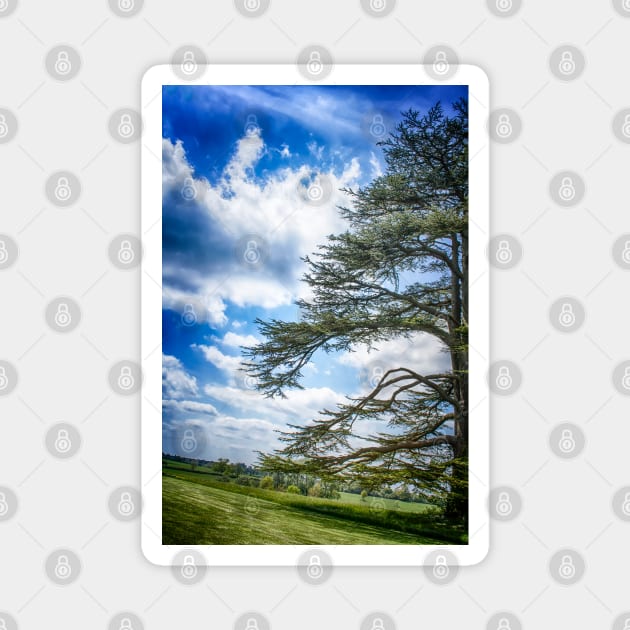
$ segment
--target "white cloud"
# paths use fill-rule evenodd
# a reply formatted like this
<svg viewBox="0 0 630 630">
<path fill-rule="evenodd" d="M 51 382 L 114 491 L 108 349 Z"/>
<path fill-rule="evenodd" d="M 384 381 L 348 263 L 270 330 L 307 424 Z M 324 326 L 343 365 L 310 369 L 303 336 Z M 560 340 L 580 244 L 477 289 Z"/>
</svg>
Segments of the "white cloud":
<svg viewBox="0 0 630 630">
<path fill-rule="evenodd" d="M 162 359 L 162 378 L 163 396 L 168 399 L 180 399 L 185 397 L 198 395 L 198 385 L 195 377 L 186 372 L 180 360 L 173 356 L 163 354 Z"/>
<path fill-rule="evenodd" d="M 306 144 L 310 154 L 318 160 L 321 161 L 322 159 L 325 147 L 322 145 L 320 145 L 314 140 Z"/>
<path fill-rule="evenodd" d="M 218 327 L 225 326 L 229 321 L 225 314 L 226 304 L 218 295 L 208 294 L 212 289 L 207 287 L 203 280 L 199 280 L 200 291 L 192 293 L 188 290 L 169 286 L 167 278 L 178 275 L 179 271 L 170 272 L 167 265 L 163 269 L 163 283 L 162 300 L 163 308 L 170 309 L 182 313 L 186 310 L 191 310 L 199 322 L 207 321 L 211 325 Z M 189 277 L 193 277 L 192 271 Z"/>
<path fill-rule="evenodd" d="M 229 331 L 219 340 L 223 345 L 236 348 L 252 346 L 258 344 L 258 340 L 252 335 L 240 335 Z"/>
<path fill-rule="evenodd" d="M 197 401 L 181 400 L 166 399 L 162 401 L 162 408 L 165 409 L 179 412 L 183 414 L 190 413 L 194 414 L 199 413 L 211 415 L 217 415 L 218 412 L 214 406 L 210 404 Z"/>
<path fill-rule="evenodd" d="M 304 366 L 304 370 L 305 372 L 309 372 L 312 374 L 317 374 L 319 371 L 317 366 L 314 362 L 310 361 Z"/>
<path fill-rule="evenodd" d="M 301 390 L 291 390 L 286 392 L 286 398 L 265 398 L 260 392 L 229 386 L 221 386 L 209 384 L 203 388 L 204 393 L 215 401 L 225 404 L 242 413 L 260 415 L 278 425 L 282 426 L 288 421 L 298 424 L 304 424 L 318 416 L 323 409 L 335 410 L 338 404 L 342 403 L 346 400 L 345 396 L 327 387 L 314 387 Z"/>
<path fill-rule="evenodd" d="M 182 142 L 163 139 L 163 193 L 164 225 L 168 235 L 165 239 L 163 259 L 163 306 L 182 313 L 188 304 L 192 305 L 199 321 L 207 321 L 216 326 L 227 325 L 226 300 L 242 307 L 259 306 L 270 309 L 292 303 L 296 297 L 308 297 L 310 290 L 300 279 L 305 269 L 300 257 L 314 252 L 329 234 L 342 232 L 347 227 L 336 207 L 352 203 L 340 188 L 356 186 L 362 174 L 358 159 L 351 159 L 340 172 L 326 171 L 319 175 L 328 179 L 332 190 L 330 198 L 322 205 L 309 205 L 304 198 L 304 181 L 313 178 L 313 171 L 307 166 L 279 169 L 261 179 L 254 177 L 253 173 L 266 148 L 258 130 L 241 138 L 223 175 L 215 185 L 195 175 L 187 160 Z M 266 243 L 266 259 L 262 267 L 253 269 L 244 263 L 236 247 L 240 239 L 247 239 L 250 234 L 261 236 Z M 191 185 L 190 178 L 197 197 L 186 200 L 181 191 Z"/>
<path fill-rule="evenodd" d="M 271 452 L 279 445 L 276 427 L 272 422 L 255 416 L 242 418 L 237 418 L 230 415 L 219 414 L 214 416 L 180 418 L 163 422 L 163 443 L 165 451 L 176 454 L 187 455 L 181 451 L 179 436 L 187 429 L 194 429 L 198 440 L 204 445 L 203 450 L 195 455 L 199 459 L 215 460 L 226 457 L 233 462 L 255 463 L 257 459 L 256 451 Z"/>
<path fill-rule="evenodd" d="M 379 375 L 385 370 L 406 367 L 425 375 L 449 369 L 449 359 L 444 347 L 435 337 L 422 333 L 414 333 L 407 339 L 401 337 L 381 342 L 372 351 L 368 351 L 368 347 L 363 345 L 355 347 L 353 352 L 345 352 L 336 359 L 341 365 L 353 367 L 361 371 L 366 371 L 368 382 L 363 385 L 362 389 L 367 390 L 370 382 L 376 377 L 378 382 Z M 374 374 L 369 373 L 374 370 Z"/>
<path fill-rule="evenodd" d="M 260 128 L 257 127 L 251 130 L 238 140 L 235 154 L 229 163 L 226 169 L 226 173 L 230 178 L 242 180 L 248 177 L 250 170 L 261 157 L 264 149 L 264 144 L 260 135 Z"/>
<path fill-rule="evenodd" d="M 217 347 L 200 344 L 193 344 L 191 347 L 202 351 L 206 359 L 216 367 L 229 373 L 230 374 L 235 374 L 241 365 L 241 359 L 237 356 L 230 356 L 222 353 Z"/>
<path fill-rule="evenodd" d="M 373 179 L 379 177 L 383 175 L 381 164 L 374 152 L 370 152 L 370 158 L 369 162 L 371 167 L 371 176 Z"/>
</svg>

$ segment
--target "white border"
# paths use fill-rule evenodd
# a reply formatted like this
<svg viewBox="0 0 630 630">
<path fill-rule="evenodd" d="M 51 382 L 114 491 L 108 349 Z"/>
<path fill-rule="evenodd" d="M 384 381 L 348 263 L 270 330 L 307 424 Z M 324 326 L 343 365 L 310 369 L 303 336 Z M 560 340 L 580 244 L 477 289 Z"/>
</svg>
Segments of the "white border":
<svg viewBox="0 0 630 630">
<path fill-rule="evenodd" d="M 183 549 L 196 550 L 210 566 L 253 566 L 296 565 L 300 554 L 314 546 L 286 545 L 251 545 L 164 546 L 161 541 L 162 483 L 161 353 L 162 269 L 161 219 L 162 213 L 162 85 L 276 85 L 309 84 L 292 64 L 262 65 L 208 65 L 201 77 L 193 81 L 183 81 L 175 75 L 170 65 L 151 67 L 142 78 L 142 115 L 144 128 L 141 158 L 142 188 L 142 231 L 144 254 L 142 265 L 141 304 L 142 320 L 141 351 L 144 380 L 141 411 L 142 445 L 141 474 L 143 505 L 141 536 L 142 552 L 151 563 L 164 566 L 171 565 L 175 555 Z M 489 234 L 489 151 L 486 125 L 489 103 L 489 85 L 487 75 L 478 67 L 462 64 L 448 80 L 435 81 L 421 64 L 390 65 L 334 65 L 329 78 L 316 84 L 363 85 L 469 85 L 469 206 L 470 228 L 469 254 L 470 274 L 469 381 L 470 425 L 469 446 L 469 544 L 444 546 L 422 545 L 364 545 L 318 546 L 330 555 L 334 565 L 357 566 L 420 566 L 431 552 L 445 549 L 454 555 L 459 566 L 481 563 L 489 549 L 489 516 L 487 506 L 489 478 L 489 400 L 486 379 L 489 349 L 489 273 L 485 250 Z"/>
</svg>

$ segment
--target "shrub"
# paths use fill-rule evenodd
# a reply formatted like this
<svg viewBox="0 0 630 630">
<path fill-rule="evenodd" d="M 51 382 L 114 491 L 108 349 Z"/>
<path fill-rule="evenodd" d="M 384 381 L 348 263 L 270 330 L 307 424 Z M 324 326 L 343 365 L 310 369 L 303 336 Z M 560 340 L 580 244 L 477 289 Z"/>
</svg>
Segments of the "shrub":
<svg viewBox="0 0 630 630">
<path fill-rule="evenodd" d="M 271 489 L 273 486 L 273 480 L 271 476 L 265 476 L 263 477 L 262 477 L 259 483 L 259 487 L 263 489 Z"/>
<path fill-rule="evenodd" d="M 361 501 L 366 501 L 368 496 L 367 489 L 366 491 L 365 489 L 361 491 Z"/>
<path fill-rule="evenodd" d="M 300 488 L 298 486 L 294 485 L 289 485 L 286 490 L 288 493 L 295 494 L 301 494 Z"/>
<path fill-rule="evenodd" d="M 316 482 L 312 487 L 308 489 L 308 496 L 317 497 L 321 497 L 322 492 L 322 488 L 320 482 Z"/>
</svg>

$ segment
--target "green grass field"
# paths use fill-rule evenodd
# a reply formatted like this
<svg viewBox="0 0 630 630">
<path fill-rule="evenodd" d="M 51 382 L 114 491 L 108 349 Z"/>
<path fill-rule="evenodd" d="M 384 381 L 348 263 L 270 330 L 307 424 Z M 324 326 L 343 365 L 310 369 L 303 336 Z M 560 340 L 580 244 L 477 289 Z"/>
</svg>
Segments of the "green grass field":
<svg viewBox="0 0 630 630">
<path fill-rule="evenodd" d="M 461 544 L 465 542 L 465 533 L 421 513 L 426 511 L 427 505 L 368 497 L 363 503 L 358 495 L 343 492 L 341 500 L 330 500 L 242 486 L 232 483 L 219 481 L 217 476 L 202 468 L 192 473 L 188 465 L 170 461 L 163 475 L 163 543 L 187 545 L 198 544 L 439 544 Z"/>
<path fill-rule="evenodd" d="M 383 508 L 389 510 L 398 510 L 402 512 L 417 513 L 425 512 L 430 507 L 428 504 L 403 501 L 385 498 L 367 496 L 364 502 L 358 494 L 345 492 L 341 492 L 341 501 L 344 503 L 363 506 L 372 506 L 376 509 Z"/>
</svg>

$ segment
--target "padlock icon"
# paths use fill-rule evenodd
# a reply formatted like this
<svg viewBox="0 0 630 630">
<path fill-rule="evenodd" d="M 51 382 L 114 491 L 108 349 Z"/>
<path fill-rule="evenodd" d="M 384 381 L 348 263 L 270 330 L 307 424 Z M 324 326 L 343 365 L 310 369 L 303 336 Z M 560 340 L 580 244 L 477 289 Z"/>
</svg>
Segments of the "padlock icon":
<svg viewBox="0 0 630 630">
<path fill-rule="evenodd" d="M 373 116 L 372 122 L 370 126 L 370 132 L 373 137 L 379 138 L 385 135 L 386 130 L 382 114 L 377 114 Z"/>
<path fill-rule="evenodd" d="M 71 198 L 72 192 L 69 182 L 68 177 L 62 176 L 58 178 L 56 186 L 54 190 L 54 195 L 58 200 L 63 202 L 67 201 Z"/>
<path fill-rule="evenodd" d="M 117 381 L 118 387 L 123 390 L 127 391 L 133 388 L 135 384 L 135 379 L 132 373 L 130 366 L 121 366 L 119 374 Z"/>
<path fill-rule="evenodd" d="M 183 565 L 181 568 L 181 573 L 183 577 L 189 580 L 193 579 L 197 576 L 198 570 L 195 564 L 194 559 L 192 555 L 186 555 L 183 559 Z"/>
<path fill-rule="evenodd" d="M 513 254 L 508 241 L 506 240 L 500 240 L 495 255 L 497 262 L 504 264 L 509 264 L 513 258 Z"/>
<path fill-rule="evenodd" d="M 3 138 L 8 135 L 9 131 L 8 125 L 7 124 L 5 115 L 0 115 L 0 138 Z"/>
<path fill-rule="evenodd" d="M 572 51 L 563 51 L 561 55 L 561 59 L 559 63 L 559 70 L 563 75 L 568 76 L 574 73 L 576 69 L 576 66 Z"/>
<path fill-rule="evenodd" d="M 56 326 L 60 328 L 64 328 L 68 326 L 72 323 L 72 317 L 70 313 L 68 304 L 64 302 L 58 304 L 56 312 L 54 316 L 54 322 Z"/>
<path fill-rule="evenodd" d="M 623 0 L 622 5 L 624 11 L 630 12 L 630 0 Z"/>
<path fill-rule="evenodd" d="M 561 434 L 561 436 L 558 444 L 559 448 L 563 453 L 568 454 L 572 452 L 576 448 L 576 444 L 574 436 L 572 430 L 568 429 L 564 429 Z"/>
<path fill-rule="evenodd" d="M 572 177 L 563 177 L 559 189 L 559 195 L 561 200 L 567 202 L 572 201 L 576 195 L 576 191 L 574 183 Z"/>
<path fill-rule="evenodd" d="M 188 429 L 184 431 L 184 435 L 181 441 L 181 446 L 184 451 L 188 453 L 191 453 L 197 449 L 197 440 L 192 430 Z"/>
<path fill-rule="evenodd" d="M 433 65 L 433 69 L 436 74 L 441 75 L 445 75 L 449 70 L 449 64 L 446 55 L 446 51 L 438 50 L 435 54 Z"/>
<path fill-rule="evenodd" d="M 69 560 L 67 555 L 62 554 L 58 558 L 54 568 L 54 573 L 57 578 L 62 580 L 66 580 L 70 577 L 72 573 L 72 569 L 70 565 Z"/>
<path fill-rule="evenodd" d="M 435 578 L 443 580 L 449 577 L 450 569 L 447 564 L 445 555 L 440 554 L 436 557 L 435 564 L 432 571 Z"/>
<path fill-rule="evenodd" d="M 135 253 L 133 249 L 129 240 L 122 240 L 117 254 L 118 261 L 122 264 L 127 265 L 131 264 L 135 258 Z"/>
<path fill-rule="evenodd" d="M 621 131 L 622 131 L 622 135 L 627 138 L 630 138 L 630 114 L 626 114 L 624 118 L 624 120 Z M 0 131 L 1 129 L 1 119 L 0 121 Z"/>
<path fill-rule="evenodd" d="M 5 493 L 4 492 L 0 492 L 0 517 L 4 516 L 7 514 L 9 510 L 9 506 L 7 502 Z"/>
<path fill-rule="evenodd" d="M 497 388 L 503 391 L 509 390 L 512 386 L 513 383 L 513 379 L 510 373 L 510 370 L 508 366 L 500 366 L 498 370 L 497 376 L 495 381 Z"/>
<path fill-rule="evenodd" d="M 57 74 L 64 76 L 70 73 L 72 69 L 72 65 L 67 51 L 59 51 L 54 65 L 54 69 Z"/>
<path fill-rule="evenodd" d="M 386 7 L 386 0 L 370 0 L 370 9 L 375 12 L 379 12 L 383 11 Z"/>
<path fill-rule="evenodd" d="M 245 0 L 244 8 L 248 11 L 253 12 L 259 10 L 261 4 L 260 0 Z"/>
<path fill-rule="evenodd" d="M 5 619 L 1 618 L 0 619 L 0 630 L 8 630 Z M 0 11 L 1 13 L 4 9 L 2 7 L 3 2 L 0 0 Z M 6 0 L 4 3 L 6 4 Z"/>
<path fill-rule="evenodd" d="M 307 195 L 310 201 L 316 202 L 322 199 L 324 193 L 323 188 L 320 182 L 319 177 L 315 181 L 310 184 L 307 190 Z"/>
<path fill-rule="evenodd" d="M 498 499 L 495 508 L 498 515 L 505 517 L 509 516 L 513 510 L 513 506 L 508 492 L 503 491 L 499 493 Z"/>
<path fill-rule="evenodd" d="M 4 366 L 0 366 L 0 391 L 6 389 L 9 384 L 9 380 L 6 374 L 6 370 Z"/>
<path fill-rule="evenodd" d="M 624 248 L 621 255 L 623 262 L 630 265 L 630 240 L 625 242 L 624 247 Z"/>
<path fill-rule="evenodd" d="M 371 630 L 385 630 L 384 622 L 382 618 L 378 617 L 373 620 Z"/>
<path fill-rule="evenodd" d="M 0 239 L 0 264 L 4 264 L 8 259 L 9 256 L 8 252 L 6 248 L 6 244 L 4 240 Z"/>
<path fill-rule="evenodd" d="M 125 12 L 129 12 L 133 10 L 135 5 L 135 0 L 118 0 L 118 6 L 121 11 Z"/>
<path fill-rule="evenodd" d="M 561 326 L 568 328 L 572 326 L 576 323 L 576 316 L 572 304 L 568 303 L 562 303 L 561 310 L 558 319 Z"/>
<path fill-rule="evenodd" d="M 508 138 L 512 135 L 513 127 L 508 114 L 503 113 L 499 115 L 497 123 L 495 130 L 498 137 L 503 138 Z"/>
<path fill-rule="evenodd" d="M 382 367 L 378 365 L 371 367 L 370 373 L 370 377 L 369 381 L 370 385 L 374 388 L 378 386 L 384 376 L 384 371 Z"/>
<path fill-rule="evenodd" d="M 195 188 L 193 179 L 191 177 L 187 177 L 184 181 L 184 185 L 181 191 L 182 196 L 185 200 L 190 201 L 196 198 L 197 194 L 196 188 Z"/>
<path fill-rule="evenodd" d="M 576 568 L 570 555 L 563 555 L 559 569 L 559 573 L 560 577 L 566 580 L 572 579 L 576 573 Z"/>
<path fill-rule="evenodd" d="M 56 438 L 54 445 L 55 450 L 59 453 L 62 454 L 69 452 L 72 447 L 72 442 L 69 435 L 68 431 L 65 429 L 59 429 Z"/>
<path fill-rule="evenodd" d="M 309 563 L 306 569 L 307 574 L 309 578 L 316 580 L 320 579 L 323 574 L 323 568 L 321 564 L 321 559 L 316 554 L 310 555 Z"/>
<path fill-rule="evenodd" d="M 500 618 L 497 625 L 497 630 L 511 630 L 511 626 L 510 621 L 506 618 Z"/>
<path fill-rule="evenodd" d="M 630 617 L 627 617 L 625 621 L 623 630 L 630 630 Z M 627 10 L 630 11 L 630 0 L 628 1 L 628 5 L 629 5 Z"/>
<path fill-rule="evenodd" d="M 258 246 L 257 241 L 251 240 L 247 242 L 246 248 L 243 254 L 243 257 L 246 263 L 253 265 L 257 264 L 260 260 L 261 256 Z"/>
<path fill-rule="evenodd" d="M 497 9 L 501 12 L 507 12 L 511 10 L 513 6 L 513 4 L 512 0 L 496 0 L 496 5 Z"/>
<path fill-rule="evenodd" d="M 181 67 L 183 73 L 190 76 L 196 72 L 198 68 L 198 64 L 195 62 L 194 51 L 188 50 L 184 52 Z"/>
<path fill-rule="evenodd" d="M 129 516 L 134 512 L 135 508 L 133 501 L 129 492 L 122 492 L 118 505 L 118 512 L 123 516 Z"/>
<path fill-rule="evenodd" d="M 259 130 L 259 126 L 258 124 L 256 115 L 250 113 L 247 117 L 245 126 L 244 131 L 246 136 L 252 136 L 257 134 Z"/>
<path fill-rule="evenodd" d="M 624 389 L 629 390 L 630 390 L 630 366 L 626 366 L 624 369 L 624 373 L 622 379 L 622 385 Z"/>
<path fill-rule="evenodd" d="M 321 53 L 316 50 L 310 52 L 309 57 L 307 64 L 307 70 L 310 74 L 314 75 L 318 75 L 322 72 L 324 67 L 321 58 Z"/>
<path fill-rule="evenodd" d="M 133 630 L 133 627 L 130 618 L 124 617 L 126 618 L 121 619 L 121 624 L 120 622 L 119 630 Z"/>
<path fill-rule="evenodd" d="M 624 515 L 630 517 L 630 492 L 627 492 L 624 497 L 624 500 L 622 504 L 621 509 Z"/>
<path fill-rule="evenodd" d="M 255 390 L 257 387 L 257 379 L 251 375 L 247 375 L 243 380 L 243 383 L 248 390 Z"/>
<path fill-rule="evenodd" d="M 258 621 L 254 618 L 249 618 L 248 620 L 247 618 L 246 626 L 245 630 L 259 630 Z"/>
<path fill-rule="evenodd" d="M 125 139 L 132 137 L 135 131 L 134 125 L 133 125 L 130 114 L 121 114 L 120 121 L 118 127 L 118 132 L 119 136 Z"/>
<path fill-rule="evenodd" d="M 197 317 L 192 304 L 186 304 L 184 307 L 184 311 L 182 315 L 182 323 L 187 326 L 193 326 L 197 321 Z"/>
</svg>

